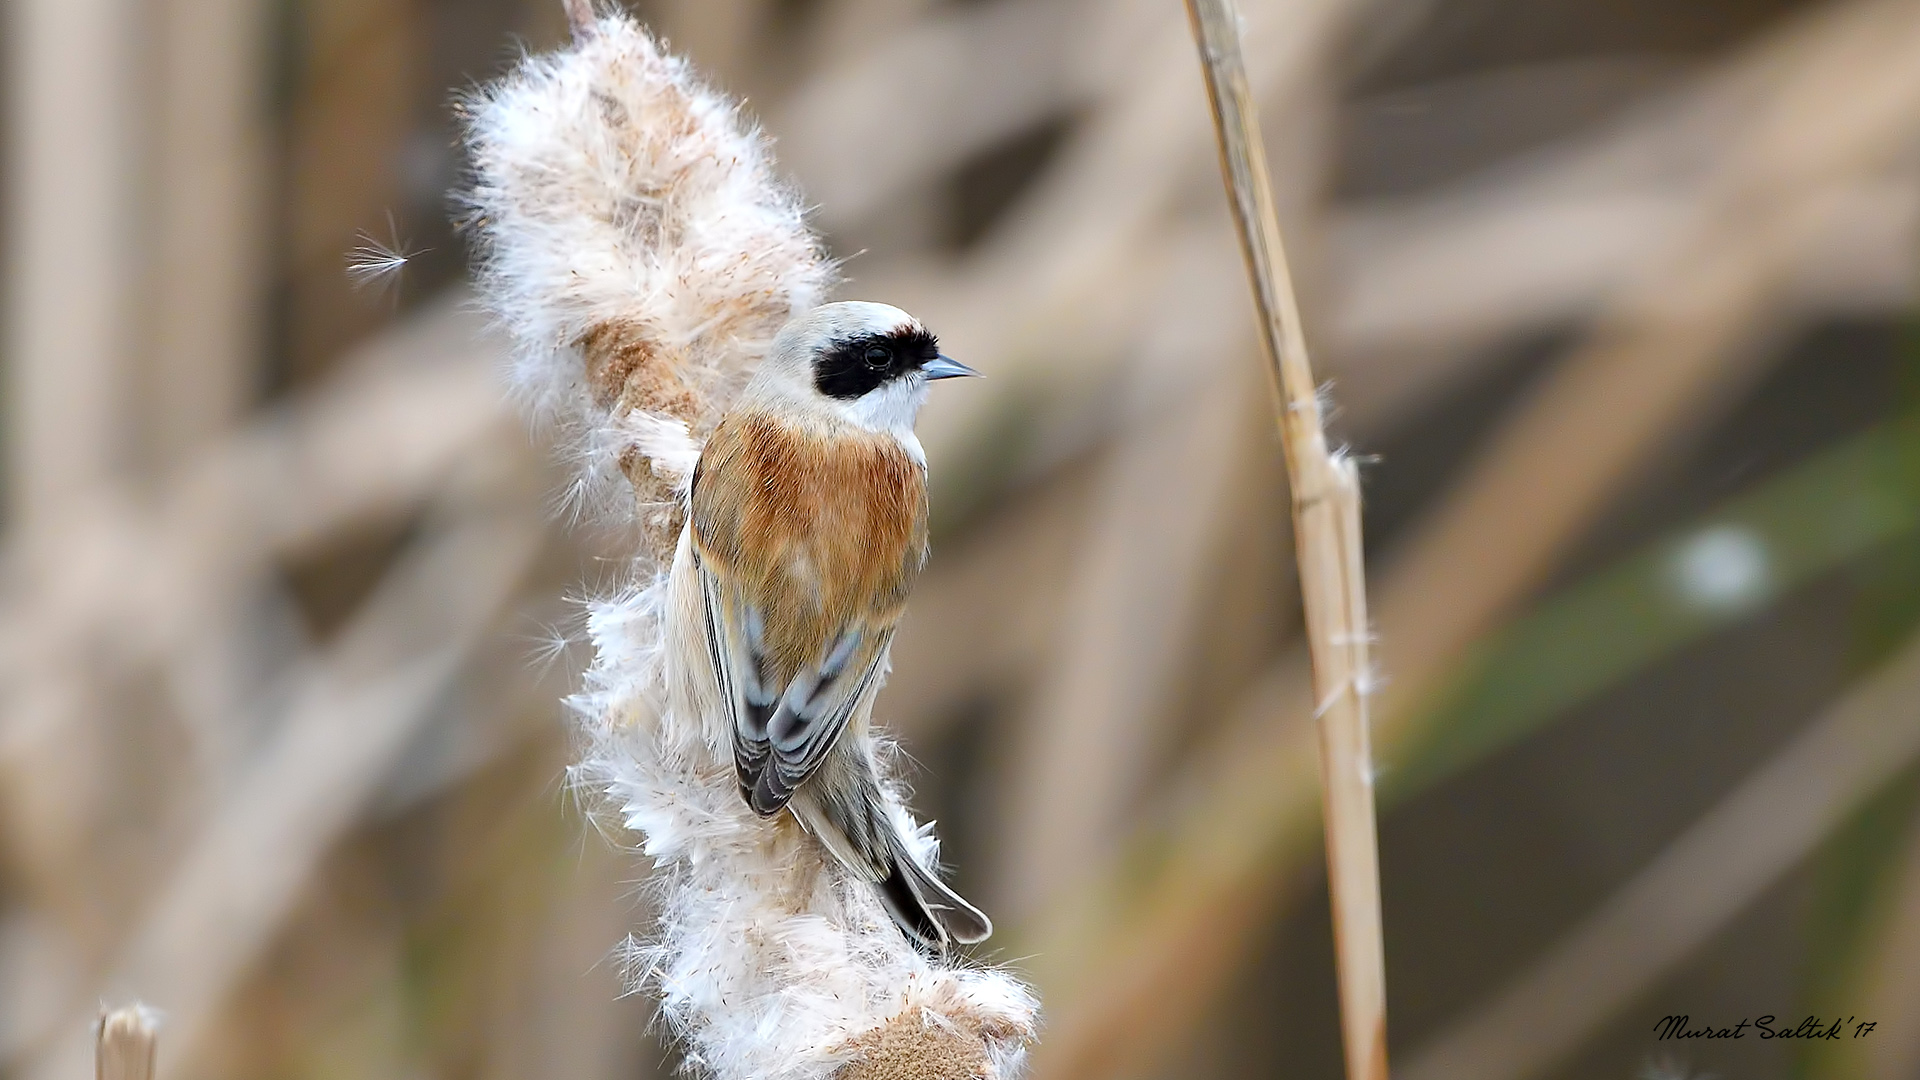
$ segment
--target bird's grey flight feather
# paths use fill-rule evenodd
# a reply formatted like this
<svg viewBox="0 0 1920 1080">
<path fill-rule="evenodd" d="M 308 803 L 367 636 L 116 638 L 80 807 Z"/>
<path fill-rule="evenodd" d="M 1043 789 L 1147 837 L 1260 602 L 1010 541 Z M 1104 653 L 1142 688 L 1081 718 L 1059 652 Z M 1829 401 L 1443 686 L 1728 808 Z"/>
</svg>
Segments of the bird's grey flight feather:
<svg viewBox="0 0 1920 1080">
<path fill-rule="evenodd" d="M 749 605 L 736 600 L 730 605 L 720 581 L 703 567 L 701 578 L 707 616 L 707 642 L 733 735 L 735 763 L 742 792 L 755 812 L 770 817 L 786 807 L 796 789 L 811 777 L 848 727 L 859 706 L 874 692 L 892 630 L 883 631 L 869 661 L 857 672 L 847 667 L 860 642 L 861 630 L 845 629 L 817 667 L 800 672 L 782 692 L 768 685 L 768 661 L 754 628 L 762 622 Z M 730 606 L 736 610 L 735 618 L 727 618 Z"/>
</svg>

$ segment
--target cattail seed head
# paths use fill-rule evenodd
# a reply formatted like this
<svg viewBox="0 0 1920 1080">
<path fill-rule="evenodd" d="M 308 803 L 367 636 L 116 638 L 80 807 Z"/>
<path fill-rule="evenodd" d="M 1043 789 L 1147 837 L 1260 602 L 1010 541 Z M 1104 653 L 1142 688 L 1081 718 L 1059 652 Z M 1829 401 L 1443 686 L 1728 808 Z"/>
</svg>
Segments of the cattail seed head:
<svg viewBox="0 0 1920 1080">
<path fill-rule="evenodd" d="M 663 570 L 675 555 L 687 486 L 703 440 L 789 317 L 824 300 L 834 273 L 795 193 L 776 178 L 764 138 L 628 17 L 611 15 L 588 22 L 592 5 L 573 0 L 574 45 L 536 58 L 464 102 L 475 182 L 466 194 L 467 225 L 476 242 L 481 296 L 514 341 L 513 383 L 537 414 L 557 418 L 571 437 L 579 471 L 577 498 L 590 509 L 613 506 L 631 489 L 643 531 L 633 587 L 589 607 L 588 633 L 597 654 L 582 691 L 568 701 L 586 740 L 572 779 L 630 833 L 656 868 L 650 879 L 659 924 L 622 951 L 629 978 L 655 995 L 693 1073 L 727 1080 L 1009 1078 L 1018 1074 L 1038 1019 L 1032 991 L 1006 971 L 929 958 L 909 945 L 866 883 L 854 881 L 788 816 L 761 820 L 745 803 L 699 698 L 674 680 L 675 621 L 687 608 Z M 924 866 L 937 864 L 936 841 L 893 799 L 897 827 Z"/>
</svg>

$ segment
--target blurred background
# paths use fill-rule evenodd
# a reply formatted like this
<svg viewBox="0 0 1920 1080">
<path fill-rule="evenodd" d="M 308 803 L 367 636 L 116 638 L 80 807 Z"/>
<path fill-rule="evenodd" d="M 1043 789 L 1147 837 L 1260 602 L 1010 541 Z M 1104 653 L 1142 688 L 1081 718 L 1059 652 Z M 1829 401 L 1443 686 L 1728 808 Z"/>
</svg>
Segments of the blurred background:
<svg viewBox="0 0 1920 1080">
<path fill-rule="evenodd" d="M 1911 322 L 1920 234 L 1920 2 L 1888 0 L 1243 0 L 1249 63 L 1336 436 L 1366 457 L 1367 541 L 1383 688 L 1375 700 L 1392 1055 L 1405 1080 L 1920 1079 L 1920 344 Z M 469 306 L 446 194 L 461 178 L 454 95 L 563 37 L 559 0 L 7 0 L 4 23 L 4 487 L 0 513 L 0 1076 L 79 1080 L 99 1003 L 142 998 L 167 1013 L 160 1058 L 171 1077 L 650 1078 L 674 1065 L 645 1000 L 624 996 L 608 952 L 644 920 L 642 860 L 599 833 L 563 780 L 571 748 L 559 700 L 578 677 L 580 600 L 625 579 L 626 527 L 557 521 L 549 449 L 501 399 L 498 346 Z M 859 296 L 912 308 L 988 379 L 940 394 L 921 424 L 935 479 L 935 554 L 901 635 L 879 713 L 905 744 L 921 813 L 938 819 L 955 880 L 1002 928 L 983 954 L 1031 974 L 1049 1010 L 1035 1078 L 1337 1077 L 1340 1066 L 1308 690 L 1283 473 L 1192 44 L 1177 0 L 654 0 L 634 8 L 765 123 Z M 1878 1025 L 1839 1041 L 1656 1041 L 1668 1014 L 1705 1026 L 1816 1014 Z M 352 274 L 356 253 L 405 257 L 397 273 Z"/>
</svg>

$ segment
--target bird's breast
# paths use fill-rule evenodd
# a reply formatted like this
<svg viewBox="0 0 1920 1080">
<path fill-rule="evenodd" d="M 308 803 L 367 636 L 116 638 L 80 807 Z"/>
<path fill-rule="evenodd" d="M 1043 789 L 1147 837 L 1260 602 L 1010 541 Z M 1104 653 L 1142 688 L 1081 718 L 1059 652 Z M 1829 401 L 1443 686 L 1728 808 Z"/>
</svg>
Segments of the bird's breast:
<svg viewBox="0 0 1920 1080">
<path fill-rule="evenodd" d="M 897 617 L 926 553 L 927 505 L 924 468 L 893 436 L 846 425 L 796 423 L 762 412 L 746 412 L 725 418 L 707 441 L 693 484 L 692 521 L 703 558 L 743 593 L 765 618 L 769 644 L 795 664 L 814 662 L 844 628 L 853 623 L 888 624 Z"/>
</svg>

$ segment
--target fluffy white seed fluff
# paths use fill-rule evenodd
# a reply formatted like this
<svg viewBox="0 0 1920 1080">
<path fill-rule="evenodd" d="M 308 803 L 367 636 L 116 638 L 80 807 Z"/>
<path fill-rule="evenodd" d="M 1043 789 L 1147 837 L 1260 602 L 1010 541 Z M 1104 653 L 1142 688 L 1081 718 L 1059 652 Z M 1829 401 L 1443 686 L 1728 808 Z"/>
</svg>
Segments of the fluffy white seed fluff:
<svg viewBox="0 0 1920 1080">
<path fill-rule="evenodd" d="M 515 73 L 467 102 L 475 185 L 468 194 L 484 299 L 516 342 L 514 382 L 538 411 L 563 418 L 581 439 L 583 489 L 623 475 L 647 498 L 681 499 L 703 436 L 743 383 L 783 321 L 823 299 L 833 275 L 793 193 L 777 181 L 763 137 L 632 21 L 618 14 L 600 20 L 569 49 L 525 60 Z M 670 685 L 669 641 L 677 628 L 665 572 L 675 531 L 654 531 L 636 562 L 636 586 L 591 607 L 587 629 L 597 654 L 582 691 L 569 700 L 586 738 L 575 781 L 604 800 L 652 862 L 659 923 L 627 949 L 634 982 L 656 995 L 694 1073 L 728 1080 L 1015 1075 L 1034 1032 L 1038 1007 L 1028 987 L 1002 970 L 931 960 L 910 947 L 867 887 L 854 883 L 790 820 L 757 818 L 738 795 L 730 755 L 711 743 L 698 703 Z M 902 812 L 901 825 L 933 863 L 936 841 Z"/>
<path fill-rule="evenodd" d="M 583 440 L 581 470 L 596 497 L 610 494 L 602 482 L 617 478 L 628 429 L 607 385 L 593 386 L 588 364 L 596 334 L 614 334 L 645 349 L 658 377 L 680 381 L 689 398 L 681 406 L 652 409 L 694 427 L 713 422 L 786 319 L 819 303 L 833 282 L 833 267 L 805 222 L 802 202 L 775 176 L 765 140 L 725 97 L 701 86 L 684 60 L 665 54 L 644 30 L 624 16 L 610 16 L 574 48 L 525 60 L 514 74 L 465 101 L 475 184 L 467 191 L 468 223 L 481 240 L 478 269 L 483 296 L 516 345 L 511 381 L 539 417 L 558 419 Z"/>
</svg>

